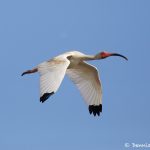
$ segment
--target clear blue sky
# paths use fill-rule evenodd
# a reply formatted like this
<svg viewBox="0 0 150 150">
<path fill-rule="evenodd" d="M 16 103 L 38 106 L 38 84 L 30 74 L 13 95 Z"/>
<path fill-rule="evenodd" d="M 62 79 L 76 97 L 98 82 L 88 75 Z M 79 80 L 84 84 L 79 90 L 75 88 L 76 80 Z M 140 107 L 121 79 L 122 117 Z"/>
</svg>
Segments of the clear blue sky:
<svg viewBox="0 0 150 150">
<path fill-rule="evenodd" d="M 0 70 L 1 68 L 0 87 L 1 91 L 0 98 L 0 150 L 7 150 L 67 150 L 121 150 L 125 149 L 124 142 L 133 143 L 150 143 L 150 86 L 149 88 L 150 80 L 150 16 L 150 0 L 47 0 L 27 0 L 23 1 L 17 0 L 0 1 Z M 109 58 L 104 60 L 91 62 L 97 67 L 100 72 L 103 88 L 103 112 L 101 117 L 94 117 L 89 114 L 87 107 L 84 102 L 77 89 L 66 76 L 58 92 L 42 105 L 39 101 L 39 78 L 38 74 L 21 77 L 22 72 L 33 67 L 41 62 L 71 49 L 75 49 L 87 54 L 95 54 L 103 50 L 121 53 L 129 58 L 128 62 L 116 57 Z"/>
</svg>

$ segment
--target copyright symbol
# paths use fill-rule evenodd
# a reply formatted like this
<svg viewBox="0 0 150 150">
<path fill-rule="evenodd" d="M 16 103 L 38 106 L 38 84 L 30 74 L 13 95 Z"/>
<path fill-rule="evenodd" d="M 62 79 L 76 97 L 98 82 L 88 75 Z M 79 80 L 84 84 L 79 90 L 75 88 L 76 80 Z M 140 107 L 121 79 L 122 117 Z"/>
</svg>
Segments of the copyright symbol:
<svg viewBox="0 0 150 150">
<path fill-rule="evenodd" d="M 124 145 L 127 149 L 128 147 L 129 149 L 130 145 L 129 143 L 125 143 Z"/>
</svg>

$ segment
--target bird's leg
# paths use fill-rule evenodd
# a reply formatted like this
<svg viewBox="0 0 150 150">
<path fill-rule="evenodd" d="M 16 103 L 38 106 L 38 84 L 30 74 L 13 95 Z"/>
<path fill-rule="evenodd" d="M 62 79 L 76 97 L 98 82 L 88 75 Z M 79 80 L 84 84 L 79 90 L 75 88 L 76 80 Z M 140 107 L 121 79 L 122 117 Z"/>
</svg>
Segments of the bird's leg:
<svg viewBox="0 0 150 150">
<path fill-rule="evenodd" d="M 22 73 L 22 76 L 26 74 L 29 74 L 37 72 L 38 70 L 39 69 L 35 68 L 31 70 L 28 70 Z"/>
</svg>

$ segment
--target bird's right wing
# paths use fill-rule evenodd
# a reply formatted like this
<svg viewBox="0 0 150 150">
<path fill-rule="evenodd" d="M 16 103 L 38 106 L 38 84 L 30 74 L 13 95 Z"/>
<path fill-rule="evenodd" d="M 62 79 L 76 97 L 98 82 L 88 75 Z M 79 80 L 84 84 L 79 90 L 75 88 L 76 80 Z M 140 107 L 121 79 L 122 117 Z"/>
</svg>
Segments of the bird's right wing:
<svg viewBox="0 0 150 150">
<path fill-rule="evenodd" d="M 67 69 L 67 74 L 73 82 L 77 86 L 81 93 L 81 94 L 86 102 L 89 106 L 89 112 L 94 114 L 95 117 L 96 113 L 98 115 L 100 115 L 100 112 L 102 112 L 102 91 L 101 84 L 99 78 L 97 69 L 93 66 L 87 63 L 83 62 L 80 63 L 80 64 L 73 68 Z"/>
<path fill-rule="evenodd" d="M 49 61 L 46 61 L 38 65 L 38 71 L 40 74 L 40 101 L 43 102 L 49 98 L 49 96 L 50 96 L 55 93 L 58 89 L 65 75 L 67 67 L 68 67 L 70 63 L 67 59 L 68 58 L 61 58 L 57 59 L 53 59 Z"/>
</svg>

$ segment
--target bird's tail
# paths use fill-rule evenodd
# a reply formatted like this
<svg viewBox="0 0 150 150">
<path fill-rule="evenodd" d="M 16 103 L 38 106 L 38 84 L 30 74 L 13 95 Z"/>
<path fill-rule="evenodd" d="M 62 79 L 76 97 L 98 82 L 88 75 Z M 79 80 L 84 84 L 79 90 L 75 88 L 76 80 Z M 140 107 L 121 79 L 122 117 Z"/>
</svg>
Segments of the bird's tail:
<svg viewBox="0 0 150 150">
<path fill-rule="evenodd" d="M 33 70 L 28 70 L 24 72 L 23 72 L 21 76 L 25 75 L 26 74 L 31 74 L 37 72 L 39 70 L 36 68 L 31 69 Z"/>
</svg>

